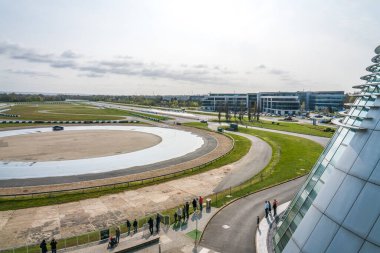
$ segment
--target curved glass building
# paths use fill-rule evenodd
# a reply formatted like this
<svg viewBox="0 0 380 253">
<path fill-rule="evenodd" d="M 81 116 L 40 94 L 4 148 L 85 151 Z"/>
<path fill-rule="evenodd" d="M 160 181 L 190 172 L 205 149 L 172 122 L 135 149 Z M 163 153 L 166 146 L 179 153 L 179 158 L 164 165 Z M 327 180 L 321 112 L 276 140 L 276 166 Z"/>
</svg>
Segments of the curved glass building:
<svg viewBox="0 0 380 253">
<path fill-rule="evenodd" d="M 376 55 L 372 59 L 373 64 L 365 69 L 371 73 L 360 78 L 366 83 L 353 87 L 361 90 L 353 104 L 349 104 L 350 109 L 345 113 L 343 113 L 344 119 L 333 122 L 340 126 L 314 166 L 306 181 L 290 204 L 273 238 L 274 252 L 343 252 L 347 253 L 354 252 L 380 252 L 380 99 L 380 45 L 375 50 Z"/>
</svg>

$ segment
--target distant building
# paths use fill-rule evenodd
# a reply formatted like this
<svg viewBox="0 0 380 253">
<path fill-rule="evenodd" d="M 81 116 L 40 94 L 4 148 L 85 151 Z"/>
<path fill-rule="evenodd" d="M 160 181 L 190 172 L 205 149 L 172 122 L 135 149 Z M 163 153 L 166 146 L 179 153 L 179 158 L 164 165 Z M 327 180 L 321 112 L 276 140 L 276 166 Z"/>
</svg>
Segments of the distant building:
<svg viewBox="0 0 380 253">
<path fill-rule="evenodd" d="M 203 98 L 201 109 L 207 111 L 213 111 L 224 110 L 227 104 L 230 111 L 247 111 L 249 106 L 250 108 L 256 107 L 259 112 L 263 112 L 275 114 L 286 115 L 286 114 L 291 115 L 300 113 L 301 110 L 310 111 L 326 109 L 332 112 L 335 111 L 343 110 L 343 105 L 345 96 L 344 91 L 319 91 L 313 92 L 309 91 L 305 92 L 297 91 L 299 92 L 270 92 L 248 93 L 241 93 L 237 94 L 231 93 L 211 93 Z"/>
</svg>

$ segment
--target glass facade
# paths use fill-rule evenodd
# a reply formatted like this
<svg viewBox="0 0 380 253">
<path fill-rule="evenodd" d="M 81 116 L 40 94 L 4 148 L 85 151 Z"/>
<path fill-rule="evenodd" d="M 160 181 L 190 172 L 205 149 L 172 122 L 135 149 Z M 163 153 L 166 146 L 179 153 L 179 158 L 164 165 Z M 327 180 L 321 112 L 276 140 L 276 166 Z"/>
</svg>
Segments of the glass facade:
<svg viewBox="0 0 380 253">
<path fill-rule="evenodd" d="M 315 92 L 265 92 L 242 94 L 223 93 L 219 94 L 215 93 L 211 93 L 202 100 L 202 110 L 209 111 L 217 111 L 227 103 L 231 111 L 240 111 L 242 106 L 245 112 L 249 106 L 257 105 L 259 111 L 264 112 L 283 115 L 286 114 L 292 115 L 293 114 L 298 114 L 301 108 L 301 104 L 304 103 L 306 112 L 307 111 L 327 108 L 332 111 L 338 111 L 343 109 L 343 104 L 345 96 L 343 91 L 319 91 Z"/>
<path fill-rule="evenodd" d="M 379 77 L 380 66 L 375 64 L 366 69 L 373 73 L 362 78 L 368 82 L 360 86 L 361 92 L 351 106 L 344 119 L 339 123 L 340 127 L 336 132 L 314 166 L 305 183 L 291 202 L 282 219 L 273 238 L 274 252 L 380 252 L 380 157 L 380 103 L 379 92 L 380 88 Z M 372 58 L 373 63 L 378 63 L 380 59 L 379 55 Z"/>
</svg>

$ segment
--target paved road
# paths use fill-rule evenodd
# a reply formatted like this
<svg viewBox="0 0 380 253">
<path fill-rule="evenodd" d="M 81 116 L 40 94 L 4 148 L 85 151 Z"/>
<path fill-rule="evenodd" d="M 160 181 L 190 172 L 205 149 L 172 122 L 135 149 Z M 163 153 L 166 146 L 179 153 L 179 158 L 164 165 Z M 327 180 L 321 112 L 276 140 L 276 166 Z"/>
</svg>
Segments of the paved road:
<svg viewBox="0 0 380 253">
<path fill-rule="evenodd" d="M 288 201 L 292 199 L 298 190 L 300 186 L 305 182 L 306 176 L 286 183 L 245 197 L 236 201 L 224 208 L 216 215 L 211 219 L 204 232 L 200 245 L 218 252 L 234 253 L 239 252 L 256 252 L 255 240 L 254 240 L 256 229 L 256 217 L 260 215 L 261 219 L 264 215 L 264 210 L 263 208 L 265 200 L 272 200 L 276 198 L 280 204 Z"/>
<path fill-rule="evenodd" d="M 247 138 L 252 141 L 252 145 L 248 153 L 241 159 L 237 162 L 232 164 L 233 169 L 222 181 L 214 190 L 214 192 L 218 192 L 227 189 L 231 187 L 237 186 L 256 175 L 258 173 L 270 162 L 272 155 L 272 150 L 269 144 L 259 138 L 250 135 L 237 132 L 233 133 Z"/>
</svg>

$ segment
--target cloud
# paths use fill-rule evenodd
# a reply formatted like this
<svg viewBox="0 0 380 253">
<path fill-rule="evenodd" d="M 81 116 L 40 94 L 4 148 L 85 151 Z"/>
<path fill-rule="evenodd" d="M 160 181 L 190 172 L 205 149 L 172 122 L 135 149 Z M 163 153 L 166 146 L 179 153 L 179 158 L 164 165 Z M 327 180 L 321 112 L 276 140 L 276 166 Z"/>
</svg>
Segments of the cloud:
<svg viewBox="0 0 380 253">
<path fill-rule="evenodd" d="M 67 50 L 65 51 L 61 54 L 62 59 L 63 58 L 76 59 L 81 57 L 81 55 L 77 54 L 70 50 Z"/>
<path fill-rule="evenodd" d="M 255 68 L 257 69 L 264 69 L 267 67 L 263 64 L 260 64 L 260 65 Z"/>
<path fill-rule="evenodd" d="M 50 73 L 44 72 L 33 71 L 27 70 L 22 70 L 6 69 L 5 72 L 12 74 L 20 75 L 24 75 L 32 77 L 57 77 L 59 76 Z"/>
<path fill-rule="evenodd" d="M 85 57 L 70 50 L 65 51 L 59 55 L 55 54 L 40 53 L 35 50 L 18 46 L 20 45 L 2 42 L 0 45 L 0 53 L 7 56 L 12 59 L 21 60 L 32 63 L 47 64 L 51 67 L 59 69 L 65 68 L 81 72 L 78 76 L 93 77 L 101 77 L 108 74 L 131 76 L 138 76 L 150 78 L 163 78 L 181 81 L 185 81 L 197 83 L 220 84 L 232 84 L 232 81 L 225 77 L 228 75 L 236 74 L 237 72 L 222 66 L 216 66 L 210 67 L 205 64 L 188 65 L 184 64 L 177 66 L 171 66 L 167 64 L 159 63 L 148 63 L 136 60 L 130 56 L 116 56 L 115 58 L 106 60 L 102 59 L 97 60 L 87 61 Z"/>
<path fill-rule="evenodd" d="M 273 69 L 269 70 L 269 73 L 275 75 L 279 75 L 281 76 L 290 74 L 289 73 L 289 72 L 277 69 Z"/>
</svg>

